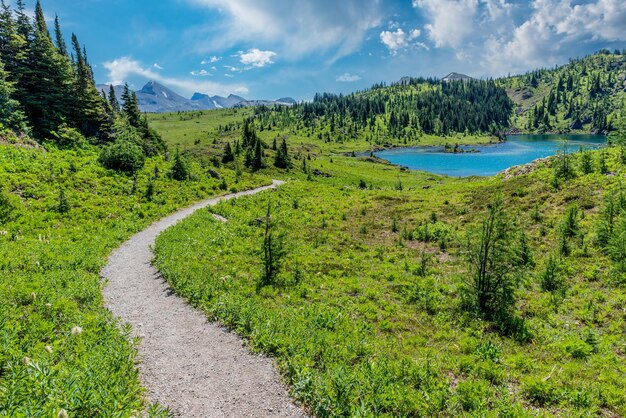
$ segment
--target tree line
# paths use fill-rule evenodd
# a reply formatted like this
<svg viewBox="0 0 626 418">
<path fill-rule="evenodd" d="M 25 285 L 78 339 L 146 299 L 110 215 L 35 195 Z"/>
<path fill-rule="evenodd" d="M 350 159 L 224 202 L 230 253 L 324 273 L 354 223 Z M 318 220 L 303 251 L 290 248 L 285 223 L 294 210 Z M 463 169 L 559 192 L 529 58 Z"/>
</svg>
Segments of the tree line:
<svg viewBox="0 0 626 418">
<path fill-rule="evenodd" d="M 17 0 L 15 10 L 3 0 L 0 5 L 0 122 L 5 130 L 11 131 L 17 135 L 29 135 L 41 142 L 50 140 L 60 146 L 75 146 L 87 138 L 93 145 L 102 145 L 124 140 L 141 149 L 144 155 L 152 155 L 164 151 L 164 143 L 156 132 L 148 127 L 148 122 L 138 108 L 136 94 L 125 87 L 121 106 L 112 87 L 108 95 L 97 90 L 92 67 L 88 59 L 87 50 L 79 41 L 76 35 L 72 34 L 69 48 L 64 38 L 58 16 L 55 17 L 53 35 L 49 30 L 40 1 L 36 2 L 34 18 L 28 17 L 24 0 Z"/>
<path fill-rule="evenodd" d="M 493 80 L 479 80 L 452 82 L 430 79 L 411 79 L 388 87 L 376 85 L 371 89 L 345 96 L 326 93 L 315 95 L 313 102 L 294 105 L 291 110 L 309 124 L 320 118 L 328 120 L 332 132 L 334 128 L 345 126 L 347 122 L 351 122 L 361 129 L 372 129 L 379 123 L 384 124 L 391 136 L 401 136 L 406 129 L 415 129 L 427 134 L 445 135 L 456 132 L 479 133 L 495 133 L 508 127 L 513 106 L 504 89 L 498 87 Z"/>
</svg>

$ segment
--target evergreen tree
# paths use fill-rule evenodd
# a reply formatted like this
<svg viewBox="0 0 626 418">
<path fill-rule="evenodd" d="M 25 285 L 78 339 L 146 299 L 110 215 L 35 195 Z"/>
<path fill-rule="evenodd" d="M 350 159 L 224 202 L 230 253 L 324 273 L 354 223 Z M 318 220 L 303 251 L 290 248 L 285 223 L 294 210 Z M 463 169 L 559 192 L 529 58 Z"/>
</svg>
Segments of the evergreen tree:
<svg viewBox="0 0 626 418">
<path fill-rule="evenodd" d="M 122 101 L 124 102 L 122 107 L 123 113 L 133 127 L 138 128 L 141 126 L 141 113 L 139 109 L 138 104 L 136 93 L 131 91 L 126 82 L 123 92 L 122 97 Z"/>
<path fill-rule="evenodd" d="M 276 284 L 282 265 L 282 261 L 285 255 L 284 242 L 283 237 L 275 232 L 275 224 L 271 212 L 271 203 L 268 204 L 267 214 L 265 218 L 265 230 L 262 250 L 263 272 L 258 285 L 259 289 L 264 286 Z"/>
<path fill-rule="evenodd" d="M 581 171 L 586 175 L 587 174 L 591 174 L 593 171 L 593 165 L 592 156 L 590 152 L 588 151 L 583 151 L 583 152 L 580 158 L 581 158 L 581 162 L 580 163 L 581 167 Z"/>
<path fill-rule="evenodd" d="M 257 171 L 265 167 L 264 152 L 261 140 L 257 139 L 255 144 L 252 158 L 251 167 L 253 171 Z"/>
<path fill-rule="evenodd" d="M 71 106 L 73 101 L 71 85 L 72 81 L 70 67 L 65 58 L 59 54 L 50 37 L 40 3 L 37 2 L 35 18 L 34 33 L 30 46 L 27 61 L 18 84 L 23 88 L 17 91 L 18 99 L 23 105 L 33 127 L 33 133 L 39 138 L 44 138 L 57 127 L 67 120 L 67 115 L 71 114 Z M 19 11 L 18 13 L 18 32 L 19 28 Z"/>
<path fill-rule="evenodd" d="M 91 68 L 81 47 L 76 35 L 72 33 L 72 44 L 74 51 L 76 73 L 75 88 L 75 96 L 76 100 L 74 104 L 76 109 L 75 118 L 76 126 L 87 136 L 96 137 L 100 140 L 108 140 L 111 127 L 107 117 L 103 98 L 100 95 L 95 85 Z"/>
<path fill-rule="evenodd" d="M 56 45 L 58 50 L 60 54 L 66 57 L 68 56 L 67 46 L 63 37 L 62 32 L 60 26 L 58 15 L 56 15 L 55 18 L 55 33 Z"/>
<path fill-rule="evenodd" d="M 17 33 L 28 43 L 31 39 L 32 33 L 32 29 L 31 25 L 30 20 L 26 12 L 25 4 L 23 0 L 16 0 L 16 13 L 17 19 L 16 18 L 17 29 Z"/>
<path fill-rule="evenodd" d="M 501 197 L 497 196 L 490 206 L 488 214 L 481 226 L 470 239 L 467 253 L 467 257 L 471 267 L 472 274 L 470 279 L 467 283 L 468 287 L 467 297 L 471 307 L 477 310 L 485 319 L 503 323 L 511 316 L 515 301 L 515 290 L 517 286 L 517 278 L 514 273 L 518 267 L 516 261 L 514 239 L 511 223 L 506 214 Z"/>
<path fill-rule="evenodd" d="M 24 114 L 20 108 L 20 105 L 18 101 L 12 98 L 14 90 L 13 85 L 7 80 L 8 76 L 1 61 L 0 62 L 0 124 L 4 127 L 8 128 L 19 134 L 27 130 Z"/>
<path fill-rule="evenodd" d="M 224 152 L 222 158 L 222 163 L 225 164 L 231 162 L 235 160 L 235 156 L 232 149 L 230 142 L 227 142 L 224 148 Z"/>
<path fill-rule="evenodd" d="M 179 149 L 177 148 L 170 174 L 173 179 L 180 181 L 184 181 L 190 179 L 191 175 L 190 170 L 187 163 L 183 158 L 180 153 Z"/>
<path fill-rule="evenodd" d="M 291 167 L 291 161 L 288 152 L 286 141 L 284 138 L 279 149 L 278 147 L 275 157 L 274 165 L 278 168 L 286 169 Z"/>
<path fill-rule="evenodd" d="M 111 107 L 111 108 L 115 114 L 119 114 L 121 110 L 119 102 L 116 96 L 116 93 L 113 85 L 111 84 L 109 89 L 108 100 Z"/>
<path fill-rule="evenodd" d="M 22 78 L 24 71 L 24 67 L 27 59 L 28 47 L 26 39 L 17 31 L 16 24 L 13 19 L 13 14 L 11 8 L 2 0 L 2 9 L 0 13 L 0 58 L 3 62 L 8 73 L 7 79 L 15 85 L 15 97 L 19 99 L 25 95 L 21 94 L 22 89 L 19 82 Z"/>
</svg>

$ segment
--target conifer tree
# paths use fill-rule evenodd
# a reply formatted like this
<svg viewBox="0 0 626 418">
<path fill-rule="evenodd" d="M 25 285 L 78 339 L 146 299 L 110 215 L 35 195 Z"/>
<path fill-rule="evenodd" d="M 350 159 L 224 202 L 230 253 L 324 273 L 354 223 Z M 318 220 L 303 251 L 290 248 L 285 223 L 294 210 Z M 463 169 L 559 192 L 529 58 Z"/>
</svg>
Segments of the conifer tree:
<svg viewBox="0 0 626 418">
<path fill-rule="evenodd" d="M 0 60 L 0 123 L 3 127 L 8 128 L 17 133 L 25 132 L 27 129 L 25 121 L 25 116 L 21 109 L 18 101 L 12 98 L 12 95 L 14 91 L 12 83 L 7 81 L 8 75 L 4 68 L 4 66 Z"/>
<path fill-rule="evenodd" d="M 264 157 L 264 153 L 262 144 L 261 140 L 257 138 L 253 153 L 251 165 L 252 170 L 257 171 L 265 167 Z"/>
<path fill-rule="evenodd" d="M 40 138 L 44 138 L 57 127 L 66 121 L 66 116 L 71 113 L 70 107 L 72 102 L 71 85 L 71 75 L 70 68 L 64 57 L 59 54 L 50 37 L 40 3 L 37 2 L 34 26 L 34 34 L 31 42 L 27 61 L 19 81 L 21 88 L 18 92 L 18 98 L 22 103 L 33 127 L 33 132 Z M 20 31 L 19 16 L 18 10 L 18 32 Z"/>
<path fill-rule="evenodd" d="M 291 161 L 288 152 L 286 141 L 287 140 L 283 139 L 281 144 L 276 153 L 275 158 L 274 164 L 277 168 L 281 168 L 286 169 L 291 167 Z"/>
<path fill-rule="evenodd" d="M 66 44 L 61 31 L 58 15 L 56 15 L 55 18 L 55 33 L 56 45 L 58 50 L 60 54 L 66 57 L 68 57 L 68 53 Z"/>
<path fill-rule="evenodd" d="M 111 127 L 106 114 L 105 102 L 98 92 L 93 79 L 91 68 L 81 47 L 76 35 L 72 33 L 72 45 L 74 50 L 76 74 L 75 87 L 75 105 L 76 107 L 75 120 L 78 127 L 86 136 L 96 137 L 100 140 L 108 140 Z"/>
<path fill-rule="evenodd" d="M 173 179 L 180 181 L 184 181 L 190 179 L 191 175 L 190 170 L 187 163 L 183 158 L 180 153 L 179 149 L 177 148 L 170 174 Z"/>
<path fill-rule="evenodd" d="M 222 163 L 225 164 L 231 162 L 235 160 L 235 156 L 232 149 L 230 142 L 227 142 L 225 146 L 224 151 L 222 158 Z"/>
<path fill-rule="evenodd" d="M 8 75 L 7 79 L 14 84 L 16 90 L 15 95 L 16 99 L 23 97 L 21 85 L 18 83 L 22 77 L 27 57 L 28 47 L 26 39 L 21 35 L 17 31 L 16 23 L 13 19 L 13 13 L 9 5 L 2 0 L 2 9 L 0 12 L 0 58 L 3 62 Z"/>
<path fill-rule="evenodd" d="M 123 104 L 122 109 L 124 114 L 130 123 L 132 127 L 139 128 L 141 125 L 141 113 L 139 109 L 138 104 L 136 93 L 131 91 L 128 86 L 128 84 L 125 84 L 124 89 L 122 96 Z"/>
<path fill-rule="evenodd" d="M 109 91 L 108 98 L 109 103 L 114 113 L 119 114 L 121 110 L 120 107 L 119 101 L 117 99 L 115 90 L 113 85 L 110 85 Z"/>
<path fill-rule="evenodd" d="M 29 17 L 26 12 L 25 4 L 23 0 L 16 0 L 16 12 L 17 20 L 16 18 L 17 30 L 18 34 L 23 37 L 26 42 L 31 41 L 32 30 Z"/>
</svg>

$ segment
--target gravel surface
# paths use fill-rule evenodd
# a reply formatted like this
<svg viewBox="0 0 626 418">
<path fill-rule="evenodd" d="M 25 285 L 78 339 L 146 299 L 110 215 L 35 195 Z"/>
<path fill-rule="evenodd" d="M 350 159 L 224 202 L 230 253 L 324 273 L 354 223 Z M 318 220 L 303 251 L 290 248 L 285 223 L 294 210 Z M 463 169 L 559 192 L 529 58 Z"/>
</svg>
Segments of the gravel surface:
<svg viewBox="0 0 626 418">
<path fill-rule="evenodd" d="M 290 399 L 272 359 L 250 353 L 241 339 L 218 325 L 209 323 L 203 313 L 190 307 L 184 300 L 176 296 L 151 264 L 152 256 L 151 247 L 160 233 L 197 210 L 224 200 L 257 193 L 278 186 L 283 182 L 274 181 L 274 185 L 204 201 L 174 214 L 157 222 L 144 231 L 134 236 L 111 255 L 101 275 L 108 281 L 104 291 L 105 304 L 115 316 L 132 325 L 134 336 L 140 336 L 139 352 L 141 381 L 147 391 L 148 399 L 170 409 L 175 415 L 185 417 L 303 417 L 307 416 Z"/>
</svg>

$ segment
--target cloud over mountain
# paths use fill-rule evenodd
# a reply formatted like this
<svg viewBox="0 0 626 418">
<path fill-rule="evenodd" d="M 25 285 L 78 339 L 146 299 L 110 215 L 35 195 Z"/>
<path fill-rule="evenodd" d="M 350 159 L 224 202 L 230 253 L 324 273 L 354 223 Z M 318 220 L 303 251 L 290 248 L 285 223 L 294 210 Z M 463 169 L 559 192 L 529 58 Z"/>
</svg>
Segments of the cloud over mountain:
<svg viewBox="0 0 626 418">
<path fill-rule="evenodd" d="M 102 64 L 108 72 L 108 83 L 115 85 L 123 84 L 128 81 L 131 76 L 139 76 L 149 80 L 153 80 L 170 86 L 180 91 L 184 94 L 190 95 L 197 91 L 203 91 L 210 92 L 214 94 L 222 95 L 234 92 L 240 94 L 246 94 L 250 91 L 245 85 L 225 84 L 210 82 L 202 82 L 192 79 L 183 79 L 163 76 L 161 73 L 154 71 L 150 68 L 145 68 L 140 62 L 128 57 L 121 57 Z"/>
<path fill-rule="evenodd" d="M 361 46 L 367 31 L 379 25 L 381 21 L 380 0 L 304 0 L 300 1 L 286 0 L 187 0 L 188 2 L 221 12 L 223 24 L 192 28 L 189 35 L 196 39 L 196 47 L 200 50 L 212 51 L 217 48 L 227 48 L 242 42 L 268 43 L 276 46 L 287 59 L 296 59 L 308 53 L 315 52 L 329 53 L 336 59 L 347 55 L 355 51 Z M 220 32 L 220 37 L 214 37 L 206 42 L 206 34 Z"/>
</svg>

